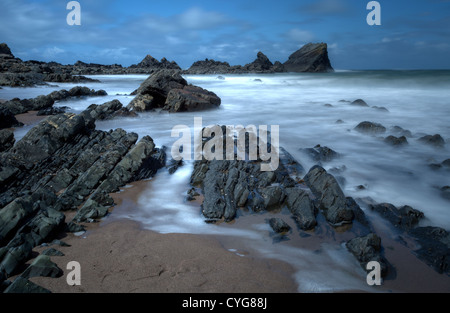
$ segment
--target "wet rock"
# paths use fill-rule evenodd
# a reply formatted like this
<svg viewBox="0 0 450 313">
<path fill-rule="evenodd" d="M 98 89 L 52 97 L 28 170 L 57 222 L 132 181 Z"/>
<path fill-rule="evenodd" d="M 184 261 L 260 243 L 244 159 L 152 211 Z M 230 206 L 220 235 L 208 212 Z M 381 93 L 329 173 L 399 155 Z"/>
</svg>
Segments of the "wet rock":
<svg viewBox="0 0 450 313">
<path fill-rule="evenodd" d="M 375 134 L 380 134 L 386 132 L 386 128 L 382 125 L 378 123 L 368 122 L 370 121 L 366 121 L 362 122 L 355 127 L 355 130 L 361 133 L 374 135 Z"/>
<path fill-rule="evenodd" d="M 92 118 L 96 120 L 105 120 L 114 118 L 119 116 L 122 117 L 133 117 L 137 116 L 135 112 L 130 112 L 128 108 L 123 107 L 122 103 L 116 99 L 111 101 L 110 101 L 100 105 L 92 104 L 84 111 L 89 113 Z"/>
<path fill-rule="evenodd" d="M 33 277 L 40 277 L 38 276 L 56 278 L 62 276 L 63 272 L 54 262 L 52 262 L 49 256 L 41 254 L 34 260 L 31 264 L 20 276 L 26 279 Z"/>
<path fill-rule="evenodd" d="M 372 233 L 362 237 L 357 237 L 352 239 L 345 244 L 348 249 L 356 258 L 360 263 L 364 270 L 366 270 L 366 266 L 368 262 L 375 261 L 380 263 L 381 269 L 381 274 L 383 277 L 387 275 L 388 267 L 388 263 L 382 254 L 381 239 L 376 234 Z"/>
<path fill-rule="evenodd" d="M 413 137 L 411 131 L 403 129 L 402 127 L 398 126 L 394 126 L 390 128 L 390 131 L 396 135 L 401 137 L 402 136 L 409 138 Z"/>
<path fill-rule="evenodd" d="M 427 135 L 422 137 L 418 139 L 419 142 L 433 146 L 439 148 L 443 148 L 445 144 L 445 140 L 438 134 L 434 134 L 436 135 Z"/>
<path fill-rule="evenodd" d="M 194 86 L 184 86 L 183 89 L 173 89 L 168 93 L 164 108 L 162 109 L 172 112 L 177 112 L 196 111 L 209 109 L 216 108 L 221 105 L 221 99 L 214 93 L 206 90 L 200 87 Z"/>
<path fill-rule="evenodd" d="M 0 129 L 8 128 L 17 127 L 23 126 L 23 123 L 18 122 L 14 115 L 8 108 L 3 105 L 5 104 L 0 104 Z"/>
<path fill-rule="evenodd" d="M 378 110 L 378 111 L 389 112 L 389 111 L 386 107 L 372 106 L 372 108 Z"/>
<path fill-rule="evenodd" d="M 5 293 L 23 293 L 27 294 L 32 293 L 50 293 L 50 291 L 40 286 L 39 286 L 32 282 L 27 279 L 23 278 L 19 276 L 14 281 L 4 292 Z"/>
<path fill-rule="evenodd" d="M 405 136 L 397 137 L 390 135 L 384 139 L 384 142 L 390 145 L 395 146 L 401 146 L 409 144 Z"/>
<path fill-rule="evenodd" d="M 42 109 L 38 111 L 37 116 L 42 116 L 55 115 L 59 114 L 66 113 L 66 110 L 70 108 L 68 107 L 49 107 L 51 108 Z"/>
<path fill-rule="evenodd" d="M 64 254 L 60 251 L 53 248 L 51 248 L 44 250 L 42 253 L 42 255 L 51 256 L 64 256 Z"/>
<path fill-rule="evenodd" d="M 285 221 L 280 218 L 272 218 L 269 220 L 269 224 L 273 230 L 277 233 L 285 233 L 290 231 L 291 229 L 291 228 Z"/>
<path fill-rule="evenodd" d="M 426 226 L 428 227 L 418 227 L 410 230 L 408 234 L 415 238 L 416 241 L 420 244 L 420 248 L 414 251 L 418 258 L 422 260 L 439 273 L 450 275 L 450 235 L 448 231 L 438 227 Z"/>
<path fill-rule="evenodd" d="M 304 180 L 307 185 L 315 195 L 318 207 L 323 211 L 326 218 L 329 223 L 336 226 L 347 223 L 351 223 L 354 217 L 353 213 L 347 206 L 346 198 L 338 183 L 334 177 L 321 167 L 316 165 L 317 166 L 312 167 L 308 173 L 304 178 Z"/>
<path fill-rule="evenodd" d="M 314 148 L 299 149 L 304 152 L 309 156 L 316 162 L 329 162 L 339 157 L 339 154 L 333 150 L 325 146 L 316 145 Z"/>
<path fill-rule="evenodd" d="M 317 225 L 315 208 L 307 192 L 303 190 L 298 187 L 292 187 L 285 190 L 287 197 L 287 204 L 290 211 L 294 219 L 299 227 L 303 230 L 311 230 Z"/>
<path fill-rule="evenodd" d="M 412 228 L 417 225 L 420 220 L 424 217 L 424 214 L 421 212 L 412 208 L 412 207 L 406 205 L 398 208 L 393 205 L 389 203 L 374 204 L 369 205 L 369 209 L 378 213 L 384 218 L 389 221 L 392 225 L 399 229 L 403 230 L 407 230 Z"/>
<path fill-rule="evenodd" d="M 5 129 L 1 129 L 0 132 L 0 153 L 9 149 L 14 145 L 15 141 L 14 134 L 11 130 Z"/>
</svg>

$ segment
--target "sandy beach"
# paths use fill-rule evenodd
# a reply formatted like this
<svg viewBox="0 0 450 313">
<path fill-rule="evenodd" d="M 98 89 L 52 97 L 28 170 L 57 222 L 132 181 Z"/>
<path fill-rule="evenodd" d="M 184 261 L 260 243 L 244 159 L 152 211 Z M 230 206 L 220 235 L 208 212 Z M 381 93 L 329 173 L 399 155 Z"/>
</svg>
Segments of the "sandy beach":
<svg viewBox="0 0 450 313">
<path fill-rule="evenodd" d="M 81 292 L 93 293 L 132 292 L 188 292 L 198 293 L 219 292 L 286 293 L 297 292 L 297 287 L 293 277 L 293 270 L 291 266 L 280 261 L 253 257 L 249 255 L 241 256 L 224 248 L 219 239 L 213 236 L 184 234 L 161 234 L 143 229 L 137 222 L 114 218 L 114 209 L 112 214 L 99 223 L 87 225 L 87 232 L 80 236 L 69 234 L 60 239 L 72 246 L 68 247 L 51 246 L 65 254 L 65 256 L 53 256 L 52 260 L 64 271 L 64 275 L 59 278 L 33 277 L 30 280 L 54 292 L 74 293 Z M 123 199 L 127 199 L 127 205 L 135 200 L 147 182 L 138 182 L 132 187 L 113 195 L 119 211 Z M 81 286 L 69 286 L 65 280 L 69 271 L 65 268 L 69 261 L 78 261 L 81 266 Z M 38 247 L 33 250 L 39 254 L 49 247 Z"/>
</svg>

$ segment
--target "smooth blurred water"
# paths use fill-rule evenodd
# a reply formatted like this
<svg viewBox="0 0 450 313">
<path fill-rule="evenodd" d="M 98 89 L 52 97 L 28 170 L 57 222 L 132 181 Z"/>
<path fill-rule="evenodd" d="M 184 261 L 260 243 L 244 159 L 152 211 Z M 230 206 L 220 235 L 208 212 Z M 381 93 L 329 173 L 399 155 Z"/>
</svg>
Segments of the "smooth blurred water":
<svg viewBox="0 0 450 313">
<path fill-rule="evenodd" d="M 95 123 L 98 129 L 107 130 L 119 127 L 137 133 L 141 136 L 150 135 L 158 146 L 170 147 L 177 138 L 171 138 L 171 130 L 176 125 L 194 126 L 194 117 L 203 117 L 203 126 L 212 124 L 227 125 L 280 125 L 280 144 L 308 170 L 314 163 L 298 149 L 313 147 L 318 144 L 329 147 L 341 154 L 340 158 L 323 165 L 327 169 L 344 165 L 347 169 L 340 174 L 345 178 L 344 194 L 354 197 L 370 197 L 379 202 L 389 202 L 395 205 L 409 205 L 425 213 L 426 218 L 423 223 L 450 229 L 450 202 L 440 196 L 439 188 L 450 184 L 449 170 L 432 170 L 429 165 L 450 158 L 450 71 L 346 71 L 336 73 L 316 74 L 220 75 L 226 79 L 218 79 L 218 75 L 185 75 L 188 82 L 214 92 L 223 100 L 219 109 L 210 111 L 186 113 L 148 112 L 139 114 L 138 118 L 123 118 Z M 156 175 L 150 189 L 141 198 L 135 211 L 125 216 L 140 221 L 147 228 L 161 232 L 221 234 L 237 238 L 250 246 L 266 256 L 278 258 L 290 263 L 298 270 L 308 266 L 311 270 L 296 277 L 301 291 L 323 291 L 349 289 L 366 290 L 364 274 L 358 264 L 338 242 L 328 245 L 320 255 L 311 250 L 297 247 L 287 242 L 273 244 L 267 223 L 263 220 L 249 224 L 251 228 L 241 228 L 236 225 L 212 225 L 204 223 L 198 206 L 186 203 L 185 198 L 193 163 L 189 163 L 173 175 L 163 171 Z M 147 77 L 143 75 L 115 76 L 92 76 L 103 82 L 85 84 L 91 88 L 107 90 L 109 96 L 62 101 L 55 105 L 71 107 L 72 112 L 80 112 L 92 103 L 100 104 L 117 98 L 126 106 L 133 97 L 128 95 Z M 59 84 L 59 87 L 23 88 L 19 89 L 5 88 L 0 91 L 0 99 L 35 97 L 61 88 L 69 89 L 75 84 Z M 383 142 L 393 126 L 400 126 L 413 134 L 407 146 L 393 147 Z M 381 136 L 371 136 L 358 133 L 352 129 L 362 121 L 379 122 L 389 130 Z M 417 139 L 422 135 L 439 133 L 447 142 L 446 146 L 440 149 L 419 143 Z M 365 100 L 370 107 L 358 107 L 339 100 L 352 101 L 359 98 Z M 332 275 L 325 270 L 331 264 L 337 264 Z M 384 107 L 389 111 L 377 110 L 372 106 Z M 17 129 L 16 138 L 24 135 Z M 364 185 L 367 189 L 359 190 L 358 185 Z M 248 216 L 238 217 L 244 221 Z"/>
</svg>

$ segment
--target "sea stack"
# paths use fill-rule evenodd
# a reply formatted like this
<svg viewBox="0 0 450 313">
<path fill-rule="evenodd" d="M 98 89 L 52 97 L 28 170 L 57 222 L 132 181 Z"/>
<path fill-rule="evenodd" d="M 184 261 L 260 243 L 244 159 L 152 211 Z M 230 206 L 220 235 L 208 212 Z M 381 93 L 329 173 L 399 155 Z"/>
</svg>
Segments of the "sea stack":
<svg viewBox="0 0 450 313">
<path fill-rule="evenodd" d="M 285 72 L 333 72 L 334 70 L 331 65 L 329 58 L 328 59 L 327 44 L 325 43 L 308 43 L 298 50 L 289 56 L 289 59 L 283 64 Z"/>
</svg>

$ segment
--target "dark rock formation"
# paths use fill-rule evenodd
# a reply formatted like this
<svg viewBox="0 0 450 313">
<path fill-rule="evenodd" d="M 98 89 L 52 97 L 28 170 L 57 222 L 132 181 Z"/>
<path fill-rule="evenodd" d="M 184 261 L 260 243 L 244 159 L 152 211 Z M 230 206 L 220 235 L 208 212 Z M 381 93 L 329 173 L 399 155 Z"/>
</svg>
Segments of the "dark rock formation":
<svg viewBox="0 0 450 313">
<path fill-rule="evenodd" d="M 435 147 L 440 148 L 444 147 L 445 143 L 445 141 L 441 136 L 440 134 L 437 134 L 433 135 L 426 135 L 418 139 L 419 142 L 430 145 Z"/>
<path fill-rule="evenodd" d="M 19 122 L 18 122 L 13 113 L 12 113 L 7 105 L 4 104 L 7 102 L 0 104 L 0 129 L 8 128 L 17 127 L 23 126 L 23 124 Z"/>
<path fill-rule="evenodd" d="M 49 256 L 41 254 L 37 257 L 33 261 L 29 267 L 21 274 L 21 277 L 28 279 L 28 278 L 41 276 L 44 277 L 50 277 L 54 278 L 62 276 L 63 272 L 54 262 L 52 262 Z"/>
<path fill-rule="evenodd" d="M 232 66 L 227 62 L 216 61 L 211 59 L 207 59 L 203 60 L 194 62 L 188 70 L 183 71 L 183 74 L 220 74 L 241 73 L 242 71 L 242 66 L 238 65 L 236 66 Z"/>
<path fill-rule="evenodd" d="M 427 227 L 418 227 L 409 231 L 409 234 L 420 244 L 420 248 L 414 251 L 417 256 L 439 273 L 449 275 L 450 273 L 450 233 L 442 228 L 429 226 Z"/>
<path fill-rule="evenodd" d="M 371 233 L 363 237 L 357 237 L 352 239 L 345 244 L 348 249 L 356 258 L 360 263 L 364 270 L 366 270 L 366 266 L 368 262 L 375 261 L 380 263 L 381 269 L 381 276 L 386 276 L 388 269 L 388 263 L 382 254 L 381 239 L 375 233 Z"/>
<path fill-rule="evenodd" d="M 193 111 L 204 110 L 218 107 L 221 103 L 221 99 L 215 94 L 202 88 L 195 86 L 188 85 L 190 86 L 184 86 L 183 89 L 172 89 L 167 96 L 163 110 L 166 110 L 170 112 L 176 112 Z"/>
<path fill-rule="evenodd" d="M 40 286 L 39 286 L 32 282 L 27 279 L 23 278 L 19 276 L 14 281 L 9 287 L 5 289 L 4 293 L 22 293 L 26 294 L 33 293 L 50 293 L 50 291 Z"/>
<path fill-rule="evenodd" d="M 326 170 L 319 166 L 313 166 L 304 178 L 304 181 L 316 197 L 317 207 L 322 210 L 328 222 L 333 225 L 339 225 L 352 222 L 354 215 L 353 211 L 347 207 L 347 200 L 337 181 L 332 175 L 327 173 Z"/>
<path fill-rule="evenodd" d="M 328 57 L 327 44 L 323 43 L 309 43 L 304 46 L 300 49 L 289 56 L 289 59 L 283 64 L 286 72 L 330 72 L 334 71 L 331 65 L 330 61 Z"/>
<path fill-rule="evenodd" d="M 9 149 L 14 145 L 15 141 L 14 134 L 12 131 L 5 129 L 1 129 L 0 132 L 0 152 L 6 151 Z"/>
<path fill-rule="evenodd" d="M 147 55 L 141 62 L 136 65 L 131 65 L 130 68 L 136 70 L 136 72 L 147 73 L 151 73 L 164 69 L 168 69 L 181 70 L 181 69 L 174 61 L 170 62 L 165 58 L 161 59 L 161 63 L 150 55 Z"/>
<path fill-rule="evenodd" d="M 269 224 L 273 230 L 277 233 L 285 233 L 290 231 L 291 229 L 291 227 L 284 221 L 280 218 L 272 218 L 269 220 Z"/>
<path fill-rule="evenodd" d="M 365 101 L 361 99 L 357 99 L 350 103 L 351 105 L 364 107 L 368 107 L 368 105 Z"/>
<path fill-rule="evenodd" d="M 314 148 L 299 149 L 302 151 L 306 153 L 311 159 L 320 164 L 320 162 L 329 162 L 338 157 L 339 157 L 339 154 L 333 150 L 325 146 L 316 145 Z"/>
<path fill-rule="evenodd" d="M 196 86 L 188 85 L 185 79 L 181 76 L 181 72 L 176 70 L 162 70 L 155 73 L 145 80 L 132 94 L 136 96 L 127 107 L 129 110 L 140 111 L 146 111 L 159 108 L 173 112 L 190 111 L 201 110 L 218 107 L 221 102 L 219 97 L 213 93 Z"/>
<path fill-rule="evenodd" d="M 0 104 L 0 110 L 6 108 L 14 115 L 25 113 L 29 111 L 38 111 L 50 109 L 56 101 L 60 101 L 72 97 L 97 96 L 103 96 L 108 94 L 103 90 L 99 90 L 97 91 L 84 87 L 77 86 L 70 89 L 69 91 L 65 90 L 55 91 L 47 95 L 42 95 L 35 98 L 29 99 L 23 99 L 23 100 L 16 98 L 13 99 Z M 41 111 L 44 113 L 45 111 Z"/>
<path fill-rule="evenodd" d="M 398 208 L 393 205 L 389 203 L 380 203 L 382 204 L 369 205 L 369 209 L 374 211 L 378 213 L 386 219 L 393 225 L 397 228 L 404 230 L 408 230 L 417 225 L 420 220 L 424 217 L 424 214 L 421 212 L 412 208 L 412 207 L 406 205 Z"/>
<path fill-rule="evenodd" d="M 191 176 L 191 185 L 200 187 L 205 198 L 202 204 L 202 213 L 208 221 L 215 221 L 223 219 L 228 222 L 234 219 L 239 208 L 246 208 L 254 212 L 259 212 L 287 205 L 291 211 L 300 228 L 307 230 L 314 228 L 316 224 L 314 207 L 307 193 L 300 189 L 298 184 L 291 176 L 297 176 L 298 169 L 295 163 L 291 161 L 292 157 L 287 157 L 287 151 L 280 155 L 280 164 L 276 170 L 267 172 L 261 171 L 262 160 L 258 159 L 253 161 L 238 160 L 235 154 L 233 160 L 199 160 L 194 163 L 194 169 Z M 221 126 L 222 134 L 215 134 L 226 142 L 226 126 Z M 205 138 L 203 144 L 207 143 L 212 138 Z M 232 142 L 231 136 L 227 142 Z"/>
<path fill-rule="evenodd" d="M 384 142 L 390 145 L 395 146 L 401 146 L 409 144 L 405 136 L 397 137 L 390 135 L 384 139 Z"/>
<path fill-rule="evenodd" d="M 370 121 L 364 121 L 357 125 L 354 129 L 359 132 L 361 133 L 374 135 L 375 134 L 380 134 L 386 132 L 386 128 L 382 125 L 378 123 L 368 122 Z"/>
<path fill-rule="evenodd" d="M 156 148 L 151 138 L 146 136 L 136 143 L 138 135 L 118 129 L 107 132 L 95 130 L 95 118 L 114 115 L 114 110 L 121 110 L 121 106 L 114 101 L 103 106 L 95 106 L 77 115 L 67 113 L 48 117 L 33 128 L 9 150 L 0 154 L 0 271 L 8 276 L 14 275 L 31 256 L 32 248 L 45 242 L 49 242 L 60 232 L 68 229 L 62 210 L 77 210 L 76 221 L 90 221 L 101 216 L 114 201 L 107 195 L 129 182 L 150 177 L 165 164 L 165 153 Z"/>
</svg>

